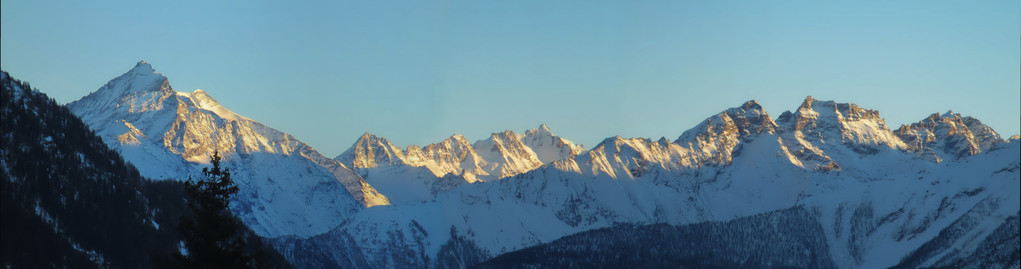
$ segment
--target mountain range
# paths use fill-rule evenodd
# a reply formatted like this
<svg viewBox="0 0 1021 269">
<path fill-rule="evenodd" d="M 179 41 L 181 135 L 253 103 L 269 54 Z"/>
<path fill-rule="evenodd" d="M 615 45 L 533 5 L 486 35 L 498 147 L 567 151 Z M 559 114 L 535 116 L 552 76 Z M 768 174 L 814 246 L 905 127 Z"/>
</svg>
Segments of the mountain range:
<svg viewBox="0 0 1021 269">
<path fill-rule="evenodd" d="M 1018 220 L 1021 209 L 1021 142 L 1016 135 L 1007 140 L 976 119 L 951 112 L 931 116 L 892 131 L 877 112 L 852 104 L 806 98 L 799 107 L 773 118 L 754 100 L 716 113 L 672 140 L 611 137 L 587 149 L 554 134 L 546 124 L 519 134 L 507 130 L 473 142 L 459 134 L 425 147 L 392 145 L 387 139 L 366 133 L 341 155 L 329 158 L 287 134 L 229 111 L 200 89 L 189 93 L 174 91 L 168 79 L 143 62 L 67 107 L 147 178 L 185 180 L 203 167 L 213 150 L 222 153 L 240 188 L 230 207 L 254 232 L 266 238 L 297 267 L 381 267 L 562 266 L 592 264 L 640 265 L 625 257 L 608 263 L 604 245 L 633 250 L 634 255 L 648 254 L 653 246 L 668 246 L 686 260 L 662 265 L 835 267 L 948 266 L 959 267 L 1018 266 Z M 650 241 L 648 246 L 627 244 L 630 236 L 651 234 L 675 241 Z M 534 257 L 585 257 L 565 263 L 536 263 Z M 772 241 L 785 247 L 773 252 L 755 252 Z M 979 260 L 994 249 L 1005 254 Z M 805 232 L 790 231 L 789 227 L 805 228 Z M 713 251 L 691 252 L 700 247 Z"/>
</svg>

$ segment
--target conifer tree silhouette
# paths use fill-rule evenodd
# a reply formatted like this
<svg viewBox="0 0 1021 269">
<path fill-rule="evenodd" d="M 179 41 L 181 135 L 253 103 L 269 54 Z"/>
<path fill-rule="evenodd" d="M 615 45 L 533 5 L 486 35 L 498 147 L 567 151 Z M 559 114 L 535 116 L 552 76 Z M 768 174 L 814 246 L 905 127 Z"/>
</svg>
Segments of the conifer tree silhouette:
<svg viewBox="0 0 1021 269">
<path fill-rule="evenodd" d="M 182 217 L 179 229 L 184 237 L 184 244 L 188 254 L 179 256 L 180 265 L 189 268 L 247 268 L 260 267 L 255 257 L 248 255 L 245 251 L 247 247 L 242 224 L 229 210 L 230 196 L 238 192 L 238 188 L 233 182 L 229 168 L 221 168 L 221 156 L 215 151 L 211 157 L 212 167 L 202 169 L 203 177 L 193 182 L 190 178 L 186 185 L 188 196 L 188 206 L 194 214 L 190 217 Z"/>
</svg>

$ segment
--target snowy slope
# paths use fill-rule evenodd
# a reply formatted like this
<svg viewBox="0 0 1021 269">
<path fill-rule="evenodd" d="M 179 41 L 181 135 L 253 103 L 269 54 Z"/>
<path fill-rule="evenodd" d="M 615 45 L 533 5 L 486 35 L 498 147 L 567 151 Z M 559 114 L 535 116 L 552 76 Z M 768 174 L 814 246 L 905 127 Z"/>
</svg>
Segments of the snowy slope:
<svg viewBox="0 0 1021 269">
<path fill-rule="evenodd" d="M 231 209 L 260 235 L 268 237 L 286 235 L 312 236 L 332 228 L 367 204 L 386 202 L 374 190 L 355 174 L 338 162 L 323 156 L 307 145 L 286 134 L 234 113 L 220 105 L 201 89 L 188 93 L 174 91 L 166 77 L 156 72 L 149 63 L 142 61 L 126 73 L 112 80 L 98 90 L 67 106 L 101 136 L 105 142 L 137 167 L 144 176 L 152 178 L 184 180 L 197 174 L 208 161 L 208 156 L 214 151 L 219 151 L 232 171 L 240 190 Z"/>
<path fill-rule="evenodd" d="M 677 225 L 729 220 L 796 207 L 809 209 L 826 238 L 808 238 L 804 240 L 826 240 L 833 263 L 842 268 L 887 267 L 901 264 L 931 242 L 950 242 L 951 247 L 930 247 L 932 255 L 922 255 L 919 264 L 936 264 L 941 257 L 967 256 L 1006 219 L 1019 213 L 1019 142 L 995 142 L 991 150 L 953 161 L 935 162 L 920 157 L 887 127 L 876 111 L 849 104 L 815 100 L 809 97 L 795 113 L 787 112 L 774 121 L 754 101 L 723 111 L 684 133 L 675 141 L 611 137 L 585 152 L 502 180 L 460 185 L 427 202 L 366 209 L 333 231 L 307 239 L 282 239 L 275 242 L 294 262 L 312 259 L 297 249 L 313 248 L 330 264 L 347 267 L 372 266 L 392 267 L 453 266 L 548 242 L 566 235 L 628 223 L 633 224 L 665 223 Z M 965 226 L 968 234 L 952 236 L 945 230 Z"/>
</svg>

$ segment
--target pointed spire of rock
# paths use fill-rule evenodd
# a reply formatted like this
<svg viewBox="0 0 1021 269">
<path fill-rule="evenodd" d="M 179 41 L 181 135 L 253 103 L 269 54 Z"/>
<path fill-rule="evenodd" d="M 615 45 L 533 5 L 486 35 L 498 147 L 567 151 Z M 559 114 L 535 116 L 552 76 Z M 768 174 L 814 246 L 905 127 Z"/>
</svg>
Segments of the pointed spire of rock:
<svg viewBox="0 0 1021 269">
<path fill-rule="evenodd" d="M 119 97 L 128 94 L 153 92 L 174 93 L 174 91 L 171 87 L 167 78 L 161 74 L 156 72 L 152 65 L 144 61 L 139 61 L 133 68 L 109 82 L 94 93 L 103 93 L 104 96 L 113 97 Z"/>
<path fill-rule="evenodd" d="M 351 147 L 343 153 L 337 156 L 335 159 L 353 168 L 370 168 L 382 165 L 398 165 L 404 163 L 404 155 L 402 150 L 392 144 L 384 138 L 365 132 Z"/>
<path fill-rule="evenodd" d="M 541 124 L 538 128 L 530 129 L 526 130 L 524 133 L 525 136 L 545 136 L 543 137 L 550 136 L 554 136 L 552 132 L 549 127 L 545 124 Z"/>
<path fill-rule="evenodd" d="M 585 150 L 583 148 L 564 138 L 554 135 L 546 124 L 542 124 L 536 129 L 528 129 L 520 140 L 535 153 L 540 162 L 544 163 L 549 163 L 579 154 Z"/>
<path fill-rule="evenodd" d="M 958 113 L 948 110 L 945 114 L 934 113 L 921 121 L 907 125 L 903 125 L 894 132 L 900 139 L 910 146 L 909 150 L 916 152 L 922 158 L 937 161 L 956 159 L 973 155 L 987 150 L 1005 141 L 994 131 L 978 120 L 968 116 L 963 117 Z"/>
<path fill-rule="evenodd" d="M 750 100 L 737 107 L 730 108 L 707 119 L 697 126 L 685 132 L 678 138 L 677 143 L 684 144 L 695 141 L 700 137 L 705 138 L 710 137 L 727 137 L 734 136 L 735 139 L 739 137 L 749 138 L 763 132 L 770 133 L 774 133 L 776 129 L 777 125 L 772 119 L 756 101 Z"/>
<path fill-rule="evenodd" d="M 109 81 L 103 86 L 86 96 L 67 105 L 71 109 L 81 118 L 106 118 L 119 113 L 141 113 L 153 111 L 162 111 L 166 108 L 176 109 L 179 101 L 175 97 L 176 93 L 170 85 L 168 79 L 154 70 L 150 64 L 144 61 L 140 61 L 131 69 L 119 76 Z M 105 126 L 93 126 L 100 129 Z M 168 113 L 177 114 L 173 111 Z"/>
<path fill-rule="evenodd" d="M 136 65 L 128 72 L 134 73 L 147 74 L 156 73 L 154 67 L 153 69 L 152 65 L 147 62 L 143 60 L 136 63 Z"/>
<path fill-rule="evenodd" d="M 817 100 L 815 99 L 813 99 L 809 94 L 803 102 L 798 109 L 799 110 L 805 109 L 810 110 L 812 109 L 812 103 Z"/>
<path fill-rule="evenodd" d="M 547 124 L 544 123 L 540 125 L 539 128 L 540 131 L 544 131 L 544 132 L 552 134 L 551 130 L 550 129 Z"/>
<path fill-rule="evenodd" d="M 732 158 L 732 153 L 737 144 L 750 141 L 762 133 L 776 133 L 777 125 L 755 100 L 750 100 L 737 107 L 730 108 L 708 118 L 695 127 L 684 132 L 674 143 L 700 153 L 700 158 L 723 164 L 729 163 Z"/>
<path fill-rule="evenodd" d="M 747 110 L 751 109 L 755 109 L 762 110 L 762 108 L 760 104 L 755 100 L 749 100 L 741 106 L 741 108 Z"/>
</svg>

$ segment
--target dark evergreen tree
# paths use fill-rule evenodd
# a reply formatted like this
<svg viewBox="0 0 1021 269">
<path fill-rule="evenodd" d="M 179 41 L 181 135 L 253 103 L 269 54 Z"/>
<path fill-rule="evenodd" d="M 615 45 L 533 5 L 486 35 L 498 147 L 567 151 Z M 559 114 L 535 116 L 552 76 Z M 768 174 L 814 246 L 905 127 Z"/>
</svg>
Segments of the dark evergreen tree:
<svg viewBox="0 0 1021 269">
<path fill-rule="evenodd" d="M 229 168 L 221 168 L 221 159 L 217 151 L 211 157 L 212 167 L 202 169 L 203 177 L 196 181 L 189 180 L 186 184 L 186 188 L 188 195 L 188 206 L 193 215 L 182 217 L 179 228 L 185 239 L 184 244 L 187 250 L 187 254 L 180 256 L 181 265 L 191 268 L 250 268 L 259 266 L 256 258 L 246 253 L 246 239 L 242 231 L 243 225 L 229 210 L 230 196 L 238 192 L 238 188 L 233 182 Z"/>
</svg>

